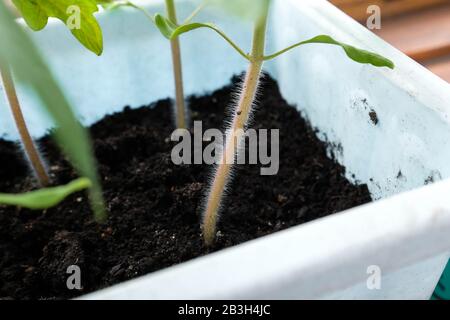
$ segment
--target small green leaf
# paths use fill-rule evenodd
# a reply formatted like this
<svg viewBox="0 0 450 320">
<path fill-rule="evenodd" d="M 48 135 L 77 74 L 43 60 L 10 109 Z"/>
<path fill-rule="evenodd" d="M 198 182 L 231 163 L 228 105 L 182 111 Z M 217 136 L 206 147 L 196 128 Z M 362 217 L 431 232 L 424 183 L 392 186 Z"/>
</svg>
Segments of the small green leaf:
<svg viewBox="0 0 450 320">
<path fill-rule="evenodd" d="M 177 26 L 170 21 L 170 20 L 159 14 L 156 14 L 154 19 L 155 23 L 155 24 L 163 36 L 167 38 L 168 39 L 172 39 L 175 37 L 175 33 L 177 29 Z"/>
<path fill-rule="evenodd" d="M 98 11 L 97 0 L 60 0 L 56 1 L 48 0 L 13 0 L 13 2 L 30 28 L 36 31 L 43 29 L 46 25 L 49 17 L 59 18 L 68 27 L 73 35 L 88 49 L 100 56 L 103 50 L 103 39 L 101 29 L 93 14 Z"/>
<path fill-rule="evenodd" d="M 50 208 L 56 206 L 68 196 L 74 193 L 91 187 L 93 185 L 88 178 L 80 178 L 73 181 L 66 185 L 56 187 L 41 189 L 39 190 L 21 194 L 8 194 L 0 193 L 0 204 L 17 206 L 35 210 L 41 210 Z"/>
<path fill-rule="evenodd" d="M 291 46 L 272 55 L 266 56 L 264 60 L 270 60 L 290 50 L 302 45 L 316 43 L 328 44 L 335 45 L 339 46 L 343 48 L 347 56 L 354 61 L 363 64 L 370 64 L 377 67 L 387 67 L 392 69 L 396 68 L 395 67 L 394 63 L 390 60 L 376 53 L 371 52 L 357 48 L 352 46 L 335 40 L 331 37 L 327 35 L 320 35 L 311 39 L 304 41 L 298 43 Z"/>
<path fill-rule="evenodd" d="M 376 53 L 371 52 L 357 48 L 335 40 L 331 37 L 326 35 L 319 35 L 303 43 L 320 43 L 336 45 L 341 46 L 344 50 L 348 57 L 356 62 L 364 64 L 370 64 L 374 66 L 381 67 L 388 67 L 394 70 L 394 63 L 390 60 Z"/>
</svg>

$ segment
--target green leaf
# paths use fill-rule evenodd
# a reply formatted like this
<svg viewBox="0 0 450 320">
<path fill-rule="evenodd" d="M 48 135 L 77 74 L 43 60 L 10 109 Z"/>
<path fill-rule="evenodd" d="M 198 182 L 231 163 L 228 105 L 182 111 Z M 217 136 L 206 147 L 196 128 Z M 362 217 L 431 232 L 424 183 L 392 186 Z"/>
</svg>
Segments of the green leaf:
<svg viewBox="0 0 450 320">
<path fill-rule="evenodd" d="M 35 31 L 43 29 L 47 24 L 48 20 L 48 16 L 37 3 L 31 1 L 17 0 L 13 0 L 13 2 L 16 7 L 21 14 L 28 26 Z"/>
<path fill-rule="evenodd" d="M 164 37 L 171 40 L 183 34 L 196 29 L 203 28 L 207 28 L 212 30 L 219 34 L 222 38 L 226 40 L 238 53 L 248 60 L 249 56 L 238 46 L 223 32 L 212 23 L 201 23 L 197 22 L 184 24 L 178 26 L 174 24 L 167 18 L 157 13 L 154 18 L 155 24 Z"/>
<path fill-rule="evenodd" d="M 55 137 L 60 146 L 65 152 L 69 160 L 82 177 L 86 177 L 91 181 L 93 186 L 90 190 L 90 196 L 93 210 L 98 220 L 105 219 L 105 209 L 94 157 L 88 133 L 79 123 L 61 89 L 32 41 L 20 25 L 15 22 L 13 16 L 0 0 L 0 68 L 7 66 L 11 67 L 18 81 L 26 84 L 31 87 L 42 101 L 45 109 L 59 128 L 56 132 Z"/>
<path fill-rule="evenodd" d="M 291 46 L 272 55 L 266 56 L 264 60 L 269 60 L 274 58 L 290 50 L 302 45 L 316 43 L 336 45 L 342 47 L 349 58 L 356 62 L 363 64 L 370 64 L 377 67 L 387 67 L 392 69 L 396 68 L 395 67 L 394 63 L 390 60 L 376 53 L 371 52 L 357 48 L 335 40 L 331 37 L 327 35 L 320 35 L 311 39 L 304 41 L 298 43 Z"/>
<path fill-rule="evenodd" d="M 7 205 L 11 205 L 36 210 L 41 210 L 53 207 L 57 205 L 67 197 L 72 194 L 79 191 L 90 188 L 92 184 L 88 178 L 80 178 L 73 181 L 66 185 L 62 186 L 41 189 L 39 190 L 21 194 L 8 194 L 0 193 L 0 204 Z"/>
<path fill-rule="evenodd" d="M 167 18 L 159 14 L 156 14 L 154 19 L 155 23 L 155 24 L 163 36 L 170 40 L 181 34 L 189 31 L 194 29 L 202 27 L 200 23 L 194 23 L 188 24 L 186 29 L 186 26 L 186 25 L 178 27 L 178 26 L 174 24 Z M 183 27 L 185 28 L 185 32 L 181 32 L 177 29 L 182 27 Z M 191 26 L 190 28 L 188 27 Z"/>
<path fill-rule="evenodd" d="M 374 66 L 381 67 L 388 67 L 394 70 L 394 63 L 390 60 L 376 53 L 371 52 L 351 46 L 341 42 L 335 40 L 331 37 L 326 35 L 320 35 L 318 36 L 306 41 L 305 43 L 319 43 L 330 44 L 339 46 L 343 48 L 348 57 L 356 62 L 364 64 L 370 64 Z"/>
<path fill-rule="evenodd" d="M 69 28 L 71 32 L 85 47 L 100 56 L 103 50 L 103 39 L 101 29 L 93 14 L 98 11 L 97 0 L 38 0 L 13 0 L 13 2 L 30 28 L 36 31 L 43 29 L 46 25 L 49 17 L 57 18 L 63 22 Z"/>
</svg>

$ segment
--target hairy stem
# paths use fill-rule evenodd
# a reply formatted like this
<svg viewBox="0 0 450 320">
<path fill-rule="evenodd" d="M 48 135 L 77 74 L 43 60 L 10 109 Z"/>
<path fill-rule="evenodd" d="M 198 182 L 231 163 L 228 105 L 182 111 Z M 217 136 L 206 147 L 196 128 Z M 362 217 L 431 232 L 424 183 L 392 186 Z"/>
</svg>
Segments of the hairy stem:
<svg viewBox="0 0 450 320">
<path fill-rule="evenodd" d="M 176 97 L 176 122 L 177 128 L 186 128 L 186 124 L 185 105 L 183 84 L 182 65 L 180 47 L 179 39 L 180 38 L 176 37 L 171 40 L 171 46 L 173 65 L 175 85 Z M 177 19 L 175 7 L 173 0 L 166 0 L 166 5 L 168 17 L 172 23 L 177 24 Z"/>
<path fill-rule="evenodd" d="M 29 132 L 23 115 L 21 109 L 9 67 L 6 67 L 0 71 L 1 76 L 7 98 L 22 142 L 27 156 L 31 164 L 31 166 L 36 175 L 41 186 L 45 187 L 51 183 L 42 160 L 36 148 Z"/>
<path fill-rule="evenodd" d="M 250 116 L 258 87 L 259 80 L 262 68 L 264 55 L 268 5 L 265 12 L 255 24 L 253 36 L 253 43 L 250 58 L 250 64 L 248 68 L 235 112 L 231 127 L 227 134 L 225 148 L 221 161 L 218 167 L 208 195 L 207 203 L 203 218 L 203 235 L 206 246 L 210 246 L 214 243 L 216 232 L 216 227 L 218 215 L 228 180 L 229 180 L 233 164 L 235 159 L 248 121 Z"/>
</svg>

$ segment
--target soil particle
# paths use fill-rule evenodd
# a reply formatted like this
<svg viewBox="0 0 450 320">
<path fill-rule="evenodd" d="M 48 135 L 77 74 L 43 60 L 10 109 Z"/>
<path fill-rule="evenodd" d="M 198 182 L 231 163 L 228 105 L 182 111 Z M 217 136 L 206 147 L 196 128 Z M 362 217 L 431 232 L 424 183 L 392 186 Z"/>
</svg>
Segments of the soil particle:
<svg viewBox="0 0 450 320">
<path fill-rule="evenodd" d="M 203 202 L 212 170 L 208 165 L 174 165 L 171 160 L 171 150 L 175 143 L 170 141 L 172 129 L 170 100 L 163 100 L 138 109 L 125 108 L 122 112 L 108 116 L 90 128 L 103 185 L 109 216 L 105 224 L 95 224 L 85 195 L 81 193 L 71 196 L 57 207 L 44 211 L 34 211 L 0 206 L 0 299 L 61 299 L 74 297 L 195 258 L 210 252 L 203 245 L 200 227 Z M 260 176 L 260 165 L 236 165 L 233 181 L 230 185 L 218 226 L 219 236 L 213 251 L 231 246 L 371 201 L 366 185 L 355 186 L 344 178 L 344 168 L 327 156 L 327 145 L 316 138 L 315 132 L 300 115 L 296 109 L 288 105 L 281 96 L 276 83 L 269 76 L 263 80 L 259 105 L 254 115 L 253 128 L 280 128 L 280 170 L 276 176 Z M 203 129 L 222 128 L 235 89 L 239 84 L 236 76 L 231 84 L 208 95 L 190 98 L 193 120 L 203 120 Z M 33 183 L 17 145 L 0 140 L 0 192 L 23 192 L 31 189 Z M 50 171 L 57 184 L 66 183 L 77 176 L 48 136 L 38 142 L 50 165 Z M 77 265 L 81 270 L 82 290 L 67 290 L 67 267 Z"/>
<path fill-rule="evenodd" d="M 369 111 L 369 116 L 371 121 L 375 126 L 378 125 L 379 121 L 378 115 L 377 114 L 375 110 L 371 109 L 370 113 Z"/>
</svg>

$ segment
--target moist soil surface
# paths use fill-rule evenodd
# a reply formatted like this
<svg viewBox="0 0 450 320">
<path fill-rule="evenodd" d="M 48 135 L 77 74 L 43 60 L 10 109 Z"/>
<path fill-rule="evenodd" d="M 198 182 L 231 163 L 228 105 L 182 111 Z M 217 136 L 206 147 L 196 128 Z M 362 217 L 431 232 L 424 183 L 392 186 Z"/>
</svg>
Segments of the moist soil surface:
<svg viewBox="0 0 450 320">
<path fill-rule="evenodd" d="M 280 129 L 280 162 L 278 175 L 260 176 L 261 165 L 237 165 L 221 214 L 217 242 L 213 248 L 207 250 L 202 243 L 200 223 L 204 198 L 213 167 L 206 165 L 174 165 L 171 160 L 171 149 L 177 143 L 169 140 L 173 129 L 171 101 L 164 100 L 136 109 L 125 108 L 123 112 L 107 116 L 90 128 L 98 161 L 109 216 L 105 224 L 95 223 L 85 193 L 74 194 L 57 207 L 44 211 L 33 211 L 12 207 L 0 207 L 0 299 L 64 299 L 78 296 L 151 272 L 177 264 L 203 255 L 325 216 L 371 201 L 367 187 L 363 185 L 355 186 L 344 177 L 345 169 L 327 156 L 330 146 L 316 138 L 316 133 L 294 108 L 282 98 L 275 81 L 267 76 L 262 80 L 261 93 L 251 128 Z M 230 85 L 205 96 L 190 98 L 191 120 L 203 120 L 203 128 L 222 128 L 240 78 L 235 76 Z M 32 190 L 35 185 L 18 145 L 0 140 L 0 192 L 20 192 Z M 50 174 L 55 184 L 66 183 L 78 177 L 48 136 L 38 142 L 42 153 L 48 161 Z M 68 290 L 66 282 L 69 276 L 67 268 L 75 264 L 81 268 L 81 290 Z"/>
</svg>

